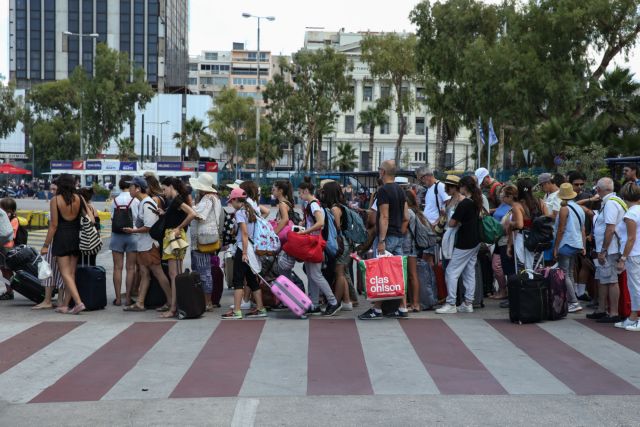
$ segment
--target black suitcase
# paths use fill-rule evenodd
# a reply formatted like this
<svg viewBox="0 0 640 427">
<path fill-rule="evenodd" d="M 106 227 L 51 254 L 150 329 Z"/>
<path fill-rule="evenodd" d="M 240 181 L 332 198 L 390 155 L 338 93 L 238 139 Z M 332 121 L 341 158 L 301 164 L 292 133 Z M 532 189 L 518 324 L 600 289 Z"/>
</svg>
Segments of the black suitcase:
<svg viewBox="0 0 640 427">
<path fill-rule="evenodd" d="M 548 304 L 549 298 L 549 282 L 544 276 L 537 274 L 533 274 L 533 278 L 529 278 L 528 273 L 524 272 L 516 275 L 509 276 L 507 284 L 508 289 L 509 311 L 510 322 L 523 324 L 528 323 L 536 323 L 547 319 L 549 310 Z"/>
<path fill-rule="evenodd" d="M 482 269 L 480 263 L 476 261 L 475 270 L 475 288 L 474 295 L 473 308 L 484 308 L 484 304 L 483 300 L 484 296 L 484 286 L 482 274 Z M 458 281 L 456 301 L 456 305 L 460 305 L 464 301 L 465 291 L 464 282 L 461 276 Z"/>
<path fill-rule="evenodd" d="M 150 309 L 154 309 L 162 306 L 167 302 L 165 293 L 160 286 L 158 281 L 152 272 L 150 270 L 150 281 L 148 290 L 144 302 L 145 308 Z M 162 268 L 166 277 L 168 277 L 168 262 L 162 262 Z"/>
<path fill-rule="evenodd" d="M 82 301 L 88 311 L 105 309 L 107 304 L 106 287 L 106 272 L 104 268 L 99 266 L 78 265 L 76 269 L 76 285 Z"/>
<path fill-rule="evenodd" d="M 45 297 L 45 288 L 41 285 L 41 281 L 34 275 L 26 271 L 17 271 L 11 279 L 11 288 L 15 291 L 37 304 L 43 302 Z"/>
<path fill-rule="evenodd" d="M 175 281 L 178 317 L 180 319 L 199 318 L 205 311 L 205 300 L 204 291 L 201 282 L 200 275 L 196 272 L 191 272 L 187 271 L 176 276 Z"/>
<path fill-rule="evenodd" d="M 19 245 L 9 250 L 6 255 L 6 266 L 11 270 L 15 272 L 20 271 L 25 271 L 36 277 L 38 274 L 38 264 L 41 258 L 35 249 L 26 245 Z"/>
</svg>

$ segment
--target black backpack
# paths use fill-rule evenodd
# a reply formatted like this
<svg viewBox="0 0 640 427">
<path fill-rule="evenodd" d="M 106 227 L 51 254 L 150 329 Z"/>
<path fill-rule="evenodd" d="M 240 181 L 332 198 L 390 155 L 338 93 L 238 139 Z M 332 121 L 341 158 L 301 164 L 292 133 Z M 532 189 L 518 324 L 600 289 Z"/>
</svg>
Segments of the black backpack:
<svg viewBox="0 0 640 427">
<path fill-rule="evenodd" d="M 25 226 L 19 225 L 17 231 L 14 241 L 15 245 L 26 245 L 28 242 L 28 232 Z"/>
<path fill-rule="evenodd" d="M 114 198 L 114 210 L 112 222 L 112 233 L 124 233 L 123 228 L 133 228 L 133 215 L 130 207 L 134 200 L 133 197 L 127 205 L 118 205 L 117 201 Z"/>
<path fill-rule="evenodd" d="M 551 248 L 552 243 L 554 236 L 554 222 L 550 217 L 544 216 L 539 216 L 533 220 L 531 230 L 524 230 L 524 245 L 530 252 L 547 250 Z"/>
</svg>

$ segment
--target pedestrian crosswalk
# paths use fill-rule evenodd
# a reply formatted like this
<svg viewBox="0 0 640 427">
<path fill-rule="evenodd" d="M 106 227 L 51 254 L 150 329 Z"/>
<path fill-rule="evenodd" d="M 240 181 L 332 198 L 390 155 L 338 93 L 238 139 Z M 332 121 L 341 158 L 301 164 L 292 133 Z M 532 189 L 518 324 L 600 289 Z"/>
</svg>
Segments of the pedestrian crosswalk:
<svg viewBox="0 0 640 427">
<path fill-rule="evenodd" d="M 234 397 L 356 395 L 640 395 L 640 340 L 632 333 L 587 321 L 566 320 L 535 325 L 516 325 L 503 320 L 461 319 L 457 318 L 396 320 L 366 322 L 349 319 L 312 319 L 307 321 L 282 318 L 262 320 L 222 321 L 209 317 L 194 321 L 143 321 L 102 323 L 92 320 L 84 322 L 83 316 L 72 321 L 17 322 L 0 332 L 0 400 L 16 403 L 28 403 L 203 397 Z"/>
<path fill-rule="evenodd" d="M 45 240 L 48 231 L 47 227 L 42 229 L 33 229 L 28 231 L 28 242 L 29 246 L 36 248 L 41 248 Z M 111 237 L 111 221 L 104 221 L 101 225 L 100 235 L 103 241 Z"/>
</svg>

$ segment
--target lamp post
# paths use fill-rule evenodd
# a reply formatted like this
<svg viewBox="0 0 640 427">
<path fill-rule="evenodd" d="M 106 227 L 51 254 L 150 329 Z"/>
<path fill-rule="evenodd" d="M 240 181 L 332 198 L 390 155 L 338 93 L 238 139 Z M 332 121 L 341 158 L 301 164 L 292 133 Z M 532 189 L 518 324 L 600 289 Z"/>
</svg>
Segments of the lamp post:
<svg viewBox="0 0 640 427">
<path fill-rule="evenodd" d="M 257 50 L 256 54 L 257 74 L 257 84 L 258 96 L 260 92 L 260 20 L 265 19 L 269 21 L 274 21 L 276 17 L 270 16 L 259 16 L 250 14 L 245 12 L 246 13 L 242 13 L 242 17 L 247 18 L 257 18 Z M 256 182 L 259 186 L 259 157 L 260 135 L 260 110 L 257 97 L 256 100 Z"/>
<path fill-rule="evenodd" d="M 85 34 L 79 33 L 74 33 L 69 31 L 65 31 L 62 33 L 68 37 L 89 38 L 93 39 L 94 46 L 93 47 L 93 52 L 92 56 L 93 60 L 92 75 L 95 76 L 95 42 L 99 35 L 98 33 L 89 33 Z M 84 153 L 83 128 L 83 108 L 84 90 L 81 90 L 81 101 L 79 115 L 80 113 L 80 152 L 81 158 L 83 161 L 85 156 Z"/>
<path fill-rule="evenodd" d="M 159 149 L 160 155 L 159 153 L 160 161 L 162 161 L 162 143 L 163 129 L 163 125 L 166 125 L 170 123 L 169 119 L 164 121 L 162 122 L 154 122 L 150 121 L 148 122 L 144 122 L 147 124 L 151 124 L 160 125 L 160 128 Z"/>
</svg>

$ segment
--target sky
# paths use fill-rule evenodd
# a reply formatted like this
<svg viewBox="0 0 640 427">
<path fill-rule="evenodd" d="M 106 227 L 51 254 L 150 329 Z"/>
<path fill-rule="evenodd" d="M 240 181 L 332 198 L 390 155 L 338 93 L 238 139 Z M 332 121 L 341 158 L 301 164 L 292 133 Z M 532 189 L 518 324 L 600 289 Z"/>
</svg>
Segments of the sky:
<svg viewBox="0 0 640 427">
<path fill-rule="evenodd" d="M 380 7 L 370 0 L 324 0 L 319 2 L 304 0 L 236 0 L 232 1 L 190 0 L 190 22 L 189 49 L 191 54 L 197 54 L 204 50 L 230 50 L 233 42 L 245 42 L 248 49 L 256 49 L 256 19 L 248 19 L 241 16 L 243 12 L 261 16 L 275 16 L 275 22 L 261 20 L 261 50 L 267 50 L 275 54 L 289 54 L 298 50 L 303 46 L 305 27 L 323 27 L 328 31 L 336 31 L 343 27 L 347 31 L 410 31 L 415 30 L 408 18 L 409 13 L 418 2 L 417 0 L 395 0 L 383 3 L 385 7 Z M 8 8 L 9 0 L 0 0 L 0 73 L 8 77 Z M 637 47 L 629 61 L 620 58 L 617 63 L 629 65 L 640 79 L 640 47 Z M 495 3 L 499 0 L 486 0 Z"/>
</svg>

